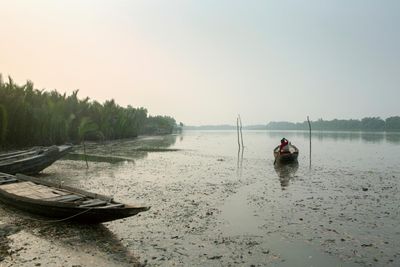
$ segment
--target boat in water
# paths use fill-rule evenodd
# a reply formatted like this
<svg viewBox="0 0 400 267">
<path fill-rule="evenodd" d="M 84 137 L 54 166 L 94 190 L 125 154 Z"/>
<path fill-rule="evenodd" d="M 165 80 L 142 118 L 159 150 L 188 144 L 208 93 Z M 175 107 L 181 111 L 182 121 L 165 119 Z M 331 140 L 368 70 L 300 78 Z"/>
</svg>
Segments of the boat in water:
<svg viewBox="0 0 400 267">
<path fill-rule="evenodd" d="M 299 152 L 298 148 L 290 143 L 288 145 L 288 149 L 285 151 L 280 151 L 280 146 L 278 146 L 273 150 L 273 154 L 275 159 L 275 163 L 282 163 L 280 164 L 296 162 L 299 154 Z"/>
<path fill-rule="evenodd" d="M 21 173 L 26 174 L 34 174 L 38 173 L 49 166 L 72 150 L 73 147 L 70 145 L 64 145 L 60 146 L 38 147 L 27 150 L 16 151 L 7 153 L 0 154 L 0 172 L 11 174 Z"/>
<path fill-rule="evenodd" d="M 14 175 L 0 173 L 0 201 L 9 206 L 34 214 L 51 218 L 53 219 L 43 221 L 74 221 L 82 223 L 101 223 L 133 216 L 143 211 L 147 211 L 150 207 L 124 204 L 116 201 L 111 197 L 85 191 L 80 189 L 67 186 L 20 174 Z"/>
</svg>

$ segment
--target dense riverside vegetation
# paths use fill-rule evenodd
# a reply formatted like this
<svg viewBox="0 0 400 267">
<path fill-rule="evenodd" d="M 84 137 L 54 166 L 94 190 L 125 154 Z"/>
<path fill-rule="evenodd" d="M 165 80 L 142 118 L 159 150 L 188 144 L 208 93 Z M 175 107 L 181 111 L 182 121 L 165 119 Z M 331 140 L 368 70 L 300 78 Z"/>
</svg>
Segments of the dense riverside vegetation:
<svg viewBox="0 0 400 267">
<path fill-rule="evenodd" d="M 36 89 L 31 81 L 27 81 L 25 85 L 16 85 L 10 77 L 4 82 L 0 73 L 0 147 L 21 147 L 33 145 L 42 145 L 59 144 L 67 142 L 78 142 L 83 138 L 97 140 L 107 140 L 136 137 L 140 134 L 170 134 L 176 126 L 175 118 L 167 116 L 148 116 L 146 108 L 121 107 L 112 100 L 106 101 L 102 104 L 96 101 L 92 101 L 87 97 L 83 99 L 78 98 L 78 90 L 74 91 L 71 95 L 61 94 L 55 90 L 49 92 Z"/>
<path fill-rule="evenodd" d="M 393 116 L 395 117 L 390 117 L 385 120 L 378 117 L 367 117 L 360 120 L 356 120 L 352 119 L 348 120 L 340 120 L 336 119 L 328 121 L 321 119 L 311 122 L 313 130 L 344 131 L 400 131 L 400 116 Z M 300 123 L 284 122 L 271 122 L 267 124 L 266 129 L 273 130 L 308 130 L 308 123 L 305 121 Z"/>
</svg>

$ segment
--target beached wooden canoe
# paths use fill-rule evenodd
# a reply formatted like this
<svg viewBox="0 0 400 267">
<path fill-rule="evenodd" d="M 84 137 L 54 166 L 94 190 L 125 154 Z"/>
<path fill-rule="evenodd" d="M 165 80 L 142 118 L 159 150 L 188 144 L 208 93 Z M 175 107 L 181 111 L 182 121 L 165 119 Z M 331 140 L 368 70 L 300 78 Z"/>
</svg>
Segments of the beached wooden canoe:
<svg viewBox="0 0 400 267">
<path fill-rule="evenodd" d="M 288 144 L 289 147 L 289 151 L 285 152 L 279 152 L 279 146 L 278 146 L 273 150 L 273 154 L 275 158 L 275 162 L 282 163 L 288 163 L 297 161 L 298 155 L 299 155 L 299 151 L 297 147 L 291 144 Z"/>
<path fill-rule="evenodd" d="M 32 149 L 1 154 L 0 155 L 0 172 L 11 174 L 21 173 L 26 174 L 34 174 L 38 173 L 72 150 L 72 146 L 66 145 L 61 146 L 40 147 Z"/>
<path fill-rule="evenodd" d="M 12 175 L 0 173 L 0 201 L 6 204 L 27 212 L 51 218 L 57 221 L 67 221 L 71 220 L 83 223 L 100 223 L 132 216 L 149 209 L 149 207 L 128 205 L 114 201 L 112 197 L 102 195 L 89 192 L 79 189 L 50 182 L 40 179 L 20 174 Z"/>
</svg>

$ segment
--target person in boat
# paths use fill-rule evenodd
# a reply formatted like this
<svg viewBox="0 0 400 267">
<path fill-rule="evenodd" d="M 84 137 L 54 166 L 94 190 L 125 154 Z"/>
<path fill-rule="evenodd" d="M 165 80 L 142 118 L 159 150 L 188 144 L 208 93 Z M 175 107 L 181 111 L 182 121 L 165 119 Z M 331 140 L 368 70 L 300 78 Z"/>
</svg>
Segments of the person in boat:
<svg viewBox="0 0 400 267">
<path fill-rule="evenodd" d="M 281 141 L 281 143 L 279 147 L 279 152 L 282 153 L 289 152 L 289 142 L 286 138 L 282 138 Z"/>
</svg>

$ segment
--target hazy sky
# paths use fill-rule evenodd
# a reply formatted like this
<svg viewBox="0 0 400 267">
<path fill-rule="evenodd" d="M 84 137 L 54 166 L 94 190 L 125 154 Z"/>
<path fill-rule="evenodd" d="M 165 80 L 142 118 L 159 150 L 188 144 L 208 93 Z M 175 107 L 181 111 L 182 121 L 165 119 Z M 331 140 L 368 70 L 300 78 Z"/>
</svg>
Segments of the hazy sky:
<svg viewBox="0 0 400 267">
<path fill-rule="evenodd" d="M 309 114 L 311 119 L 360 118 L 367 116 L 387 117 L 400 114 L 400 1 L 353 0 L 263 1 L 202 0 L 198 1 L 146 0 L 140 1 L 62 0 L 8 1 L 0 0 L 0 74 L 12 76 L 19 84 L 31 79 L 37 88 L 56 89 L 62 92 L 80 89 L 79 97 L 88 96 L 101 102 L 113 98 L 121 105 L 145 106 L 152 115 L 170 115 L 188 125 L 234 123 L 239 112 L 244 124 L 265 123 L 272 120 L 304 121 Z"/>
</svg>

